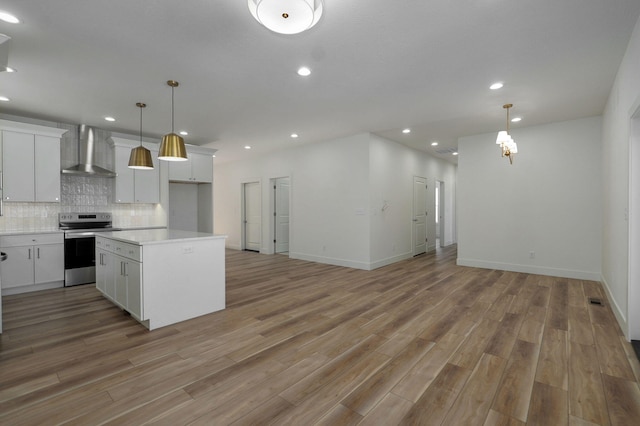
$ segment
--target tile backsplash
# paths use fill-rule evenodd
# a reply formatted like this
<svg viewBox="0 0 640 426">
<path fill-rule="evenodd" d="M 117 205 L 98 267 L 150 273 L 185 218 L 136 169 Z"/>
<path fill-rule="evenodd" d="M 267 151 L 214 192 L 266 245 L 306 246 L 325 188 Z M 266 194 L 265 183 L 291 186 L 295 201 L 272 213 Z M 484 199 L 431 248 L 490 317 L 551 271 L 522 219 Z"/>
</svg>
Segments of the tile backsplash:
<svg viewBox="0 0 640 426">
<path fill-rule="evenodd" d="M 160 204 L 119 204 L 113 202 L 114 186 L 115 182 L 114 178 L 98 177 L 84 177 L 65 175 L 61 175 L 61 203 L 30 203 L 4 202 L 4 214 L 0 219 L 0 232 L 52 230 L 58 228 L 58 214 L 69 212 L 111 212 L 113 216 L 113 226 L 122 228 L 156 226 L 166 226 L 165 214 Z"/>
</svg>

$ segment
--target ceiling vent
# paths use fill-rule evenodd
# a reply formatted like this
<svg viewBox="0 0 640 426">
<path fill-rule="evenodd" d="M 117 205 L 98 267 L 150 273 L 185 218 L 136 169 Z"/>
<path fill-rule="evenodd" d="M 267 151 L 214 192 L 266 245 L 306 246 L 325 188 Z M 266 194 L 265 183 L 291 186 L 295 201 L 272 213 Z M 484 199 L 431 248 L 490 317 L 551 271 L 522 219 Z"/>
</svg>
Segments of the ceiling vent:
<svg viewBox="0 0 640 426">
<path fill-rule="evenodd" d="M 434 151 L 438 154 L 444 155 L 449 154 L 453 154 L 454 152 L 458 152 L 456 148 L 441 148 Z"/>
</svg>

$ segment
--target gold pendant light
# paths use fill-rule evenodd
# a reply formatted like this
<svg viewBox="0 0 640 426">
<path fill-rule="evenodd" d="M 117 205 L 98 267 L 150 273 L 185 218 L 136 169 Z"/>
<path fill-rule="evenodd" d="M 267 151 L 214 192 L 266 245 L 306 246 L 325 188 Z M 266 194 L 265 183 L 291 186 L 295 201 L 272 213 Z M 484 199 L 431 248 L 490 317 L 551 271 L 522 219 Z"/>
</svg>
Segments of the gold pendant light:
<svg viewBox="0 0 640 426">
<path fill-rule="evenodd" d="M 150 170 L 154 168 L 152 160 L 151 152 L 143 146 L 142 141 L 142 121 L 143 109 L 147 105 L 143 103 L 136 103 L 136 106 L 140 108 L 140 145 L 132 149 L 129 160 L 128 167 L 134 169 L 146 170 Z"/>
<path fill-rule="evenodd" d="M 184 141 L 182 137 L 174 133 L 174 88 L 179 86 L 179 82 L 172 80 L 167 81 L 167 83 L 172 89 L 172 101 L 171 106 L 172 114 L 171 133 L 163 136 L 159 152 L 159 159 L 169 161 L 187 161 L 187 155 Z"/>
<path fill-rule="evenodd" d="M 514 104 L 506 104 L 502 107 L 507 110 L 507 114 L 506 131 L 501 131 L 499 132 L 496 140 L 496 144 L 500 145 L 501 149 L 502 157 L 508 157 L 511 165 L 513 162 L 514 155 L 518 152 L 517 145 L 509 133 L 509 110 Z"/>
</svg>

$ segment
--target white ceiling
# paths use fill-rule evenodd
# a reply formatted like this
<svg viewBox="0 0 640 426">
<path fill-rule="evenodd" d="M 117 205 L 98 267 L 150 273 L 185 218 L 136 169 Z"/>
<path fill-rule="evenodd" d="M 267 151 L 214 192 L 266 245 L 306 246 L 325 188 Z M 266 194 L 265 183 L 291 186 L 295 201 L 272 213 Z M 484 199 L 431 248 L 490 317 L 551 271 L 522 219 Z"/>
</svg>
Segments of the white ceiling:
<svg viewBox="0 0 640 426">
<path fill-rule="evenodd" d="M 218 148 L 217 162 L 230 161 L 288 147 L 367 131 L 433 154 L 430 142 L 438 140 L 438 149 L 456 148 L 457 137 L 500 130 L 505 125 L 504 103 L 513 103 L 512 115 L 524 117 L 514 128 L 601 114 L 640 9 L 639 0 L 325 0 L 324 17 L 308 32 L 286 36 L 270 32 L 253 19 L 244 0 L 92 0 L 2 0 L 0 8 L 18 16 L 23 23 L 14 25 L 0 21 L 0 31 L 14 38 L 8 62 L 18 73 L 0 73 L 0 94 L 12 99 L 0 105 L 3 113 L 71 123 L 84 123 L 119 132 L 138 134 L 140 114 L 135 102 L 145 102 L 144 135 L 157 137 L 171 130 L 169 78 L 181 82 L 175 93 L 175 130 L 189 130 L 186 142 Z M 310 77 L 299 77 L 295 71 L 304 64 L 313 70 Z M 505 88 L 490 92 L 489 84 L 503 80 Z M 118 119 L 112 124 L 103 120 L 108 114 Z M 413 130 L 406 136 L 400 131 L 407 126 Z M 301 136 L 294 140 L 289 135 L 294 132 Z M 456 161 L 449 153 L 441 157 Z"/>
</svg>

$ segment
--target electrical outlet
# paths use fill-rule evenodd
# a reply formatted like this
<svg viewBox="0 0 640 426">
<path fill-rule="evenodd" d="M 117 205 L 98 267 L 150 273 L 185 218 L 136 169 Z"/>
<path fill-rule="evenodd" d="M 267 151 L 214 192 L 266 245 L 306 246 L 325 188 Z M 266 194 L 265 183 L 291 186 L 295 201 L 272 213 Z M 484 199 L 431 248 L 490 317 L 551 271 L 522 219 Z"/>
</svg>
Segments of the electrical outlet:
<svg viewBox="0 0 640 426">
<path fill-rule="evenodd" d="M 535 251 L 530 251 L 529 254 L 529 258 L 531 259 L 535 259 Z"/>
<path fill-rule="evenodd" d="M 188 254 L 193 253 L 193 247 L 191 246 L 186 246 L 184 247 L 183 248 L 183 254 Z"/>
</svg>

